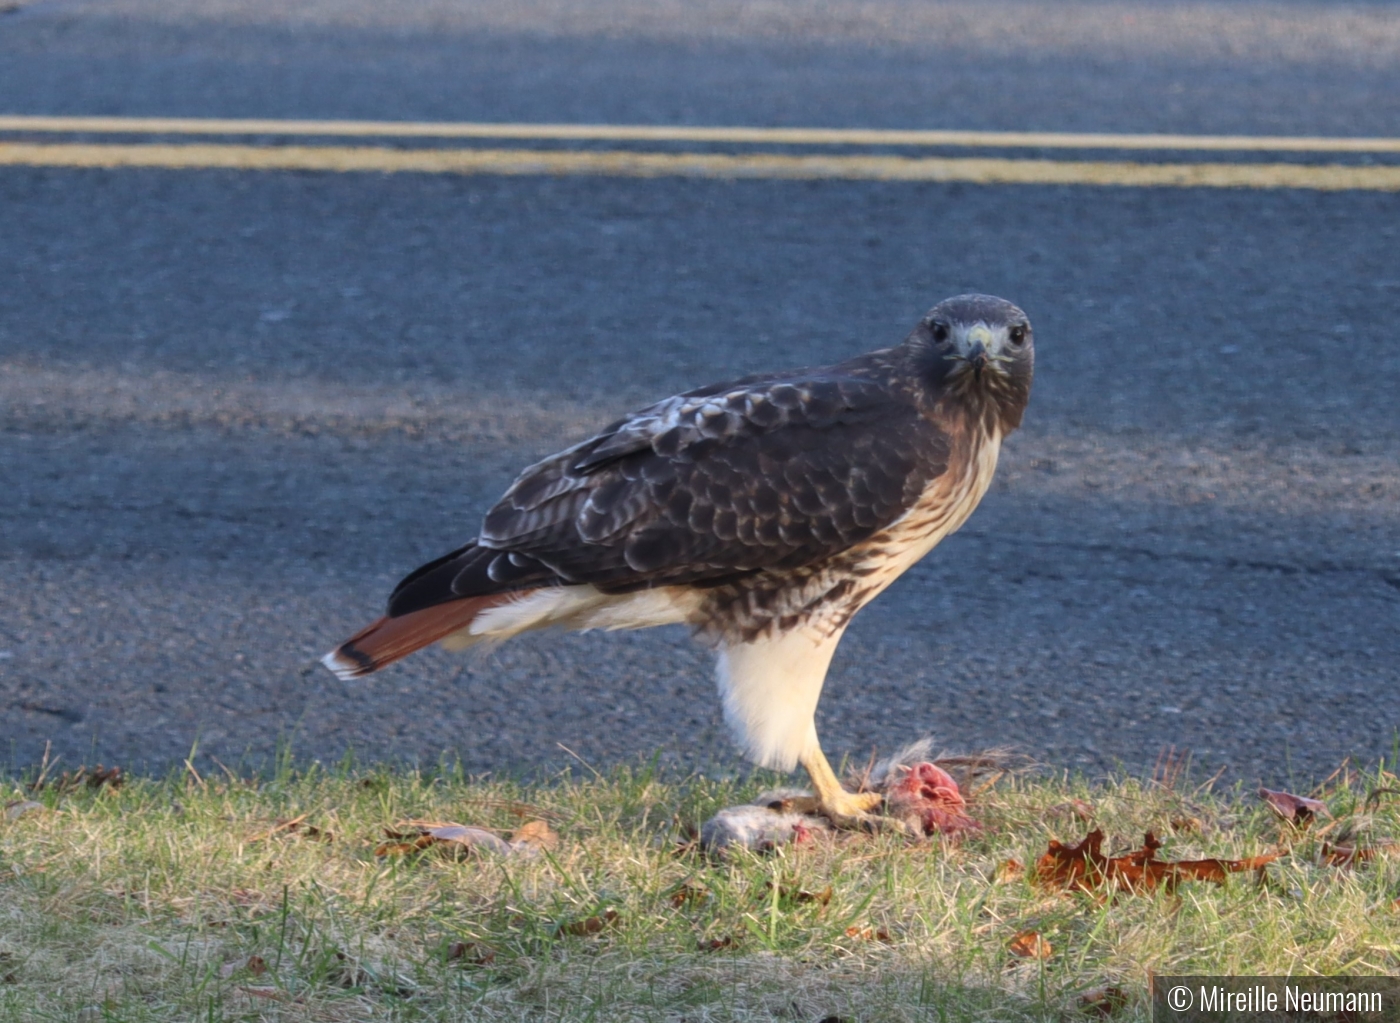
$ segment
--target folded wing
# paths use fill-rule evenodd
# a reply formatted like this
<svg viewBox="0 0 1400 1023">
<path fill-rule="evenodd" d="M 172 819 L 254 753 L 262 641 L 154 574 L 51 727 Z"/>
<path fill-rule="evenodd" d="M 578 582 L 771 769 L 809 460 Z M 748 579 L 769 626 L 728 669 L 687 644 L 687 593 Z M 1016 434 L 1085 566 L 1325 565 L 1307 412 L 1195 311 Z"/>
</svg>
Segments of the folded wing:
<svg viewBox="0 0 1400 1023">
<path fill-rule="evenodd" d="M 895 521 L 916 502 L 925 485 L 947 469 L 948 439 L 889 378 L 848 365 L 778 378 L 754 378 L 682 394 L 639 411 L 584 442 L 527 468 L 486 516 L 479 539 L 409 575 L 391 597 L 389 615 L 401 615 L 450 600 L 553 584 L 591 584 L 608 593 L 681 583 L 713 587 L 759 571 L 797 568 L 841 552 Z"/>
</svg>

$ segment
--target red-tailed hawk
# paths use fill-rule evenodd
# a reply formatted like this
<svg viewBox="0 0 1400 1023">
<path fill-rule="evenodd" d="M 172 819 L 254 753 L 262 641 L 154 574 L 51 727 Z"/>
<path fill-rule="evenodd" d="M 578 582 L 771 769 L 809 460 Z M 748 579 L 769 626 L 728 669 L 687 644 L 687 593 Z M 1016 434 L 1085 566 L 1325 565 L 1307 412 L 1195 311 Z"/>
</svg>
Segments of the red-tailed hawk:
<svg viewBox="0 0 1400 1023">
<path fill-rule="evenodd" d="M 939 303 L 900 344 L 834 365 L 707 386 L 663 400 L 615 422 L 590 439 L 526 468 L 486 517 L 474 540 L 411 573 L 392 591 L 386 614 L 323 658 L 342 679 L 361 677 L 436 641 L 457 649 L 543 627 L 630 629 L 684 622 L 718 653 L 717 677 L 725 718 L 746 756 L 762 766 L 789 772 L 799 761 L 811 777 L 823 812 L 839 825 L 864 821 L 880 797 L 843 791 L 818 742 L 813 717 L 831 657 L 848 623 L 861 608 L 967 519 L 991 483 L 1002 439 L 1020 424 L 1033 380 L 1031 324 L 1019 308 L 1000 298 L 966 294 Z"/>
</svg>

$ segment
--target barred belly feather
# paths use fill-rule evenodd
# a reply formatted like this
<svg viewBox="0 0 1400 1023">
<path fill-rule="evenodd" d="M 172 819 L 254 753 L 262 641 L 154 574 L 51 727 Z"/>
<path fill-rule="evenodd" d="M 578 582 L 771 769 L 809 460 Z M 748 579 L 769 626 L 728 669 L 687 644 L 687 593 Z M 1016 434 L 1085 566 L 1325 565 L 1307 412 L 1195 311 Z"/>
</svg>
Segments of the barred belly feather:
<svg viewBox="0 0 1400 1023">
<path fill-rule="evenodd" d="M 948 535 L 962 526 L 987 491 L 996 469 L 1001 432 L 994 426 L 974 434 L 950 472 L 931 483 L 911 510 L 867 542 L 818 568 L 753 579 L 712 594 L 698 611 L 702 635 L 708 633 L 718 649 L 716 678 L 726 721 L 737 745 L 759 766 L 787 772 L 817 740 L 814 716 L 831 659 L 848 623 L 858 611 Z"/>
</svg>

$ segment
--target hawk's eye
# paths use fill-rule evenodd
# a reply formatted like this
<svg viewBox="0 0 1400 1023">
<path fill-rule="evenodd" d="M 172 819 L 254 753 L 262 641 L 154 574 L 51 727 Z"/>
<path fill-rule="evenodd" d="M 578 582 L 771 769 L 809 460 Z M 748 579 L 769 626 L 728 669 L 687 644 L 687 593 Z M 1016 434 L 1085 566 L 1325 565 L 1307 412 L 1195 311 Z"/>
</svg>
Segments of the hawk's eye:
<svg viewBox="0 0 1400 1023">
<path fill-rule="evenodd" d="M 1022 345 L 1025 341 L 1027 331 L 1025 325 L 1016 325 L 1010 328 L 1009 335 L 1010 340 L 1013 345 Z"/>
<path fill-rule="evenodd" d="M 942 343 L 947 341 L 949 336 L 949 329 L 946 324 L 939 322 L 935 322 L 931 324 L 931 333 L 935 342 Z"/>
</svg>

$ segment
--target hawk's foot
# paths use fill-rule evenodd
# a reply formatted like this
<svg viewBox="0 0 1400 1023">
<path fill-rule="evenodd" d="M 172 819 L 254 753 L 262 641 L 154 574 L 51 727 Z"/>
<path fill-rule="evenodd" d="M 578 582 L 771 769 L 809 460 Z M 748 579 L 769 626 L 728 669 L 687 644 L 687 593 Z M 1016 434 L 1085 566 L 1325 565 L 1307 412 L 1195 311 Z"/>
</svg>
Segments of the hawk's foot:
<svg viewBox="0 0 1400 1023">
<path fill-rule="evenodd" d="M 817 793 L 811 811 L 826 817 L 836 828 L 872 832 L 896 831 L 905 834 L 908 830 L 902 821 L 875 813 L 884 803 L 883 795 L 873 792 L 852 793 L 843 788 L 820 749 L 814 745 L 802 759 L 802 763 L 812 781 Z"/>
<path fill-rule="evenodd" d="M 817 812 L 828 819 L 834 827 L 846 830 L 855 830 L 868 832 L 905 831 L 903 823 L 893 818 L 875 813 L 884 803 L 884 798 L 881 794 L 872 792 L 850 793 L 841 788 L 834 793 L 825 793 L 823 798 L 818 799 Z"/>
</svg>

